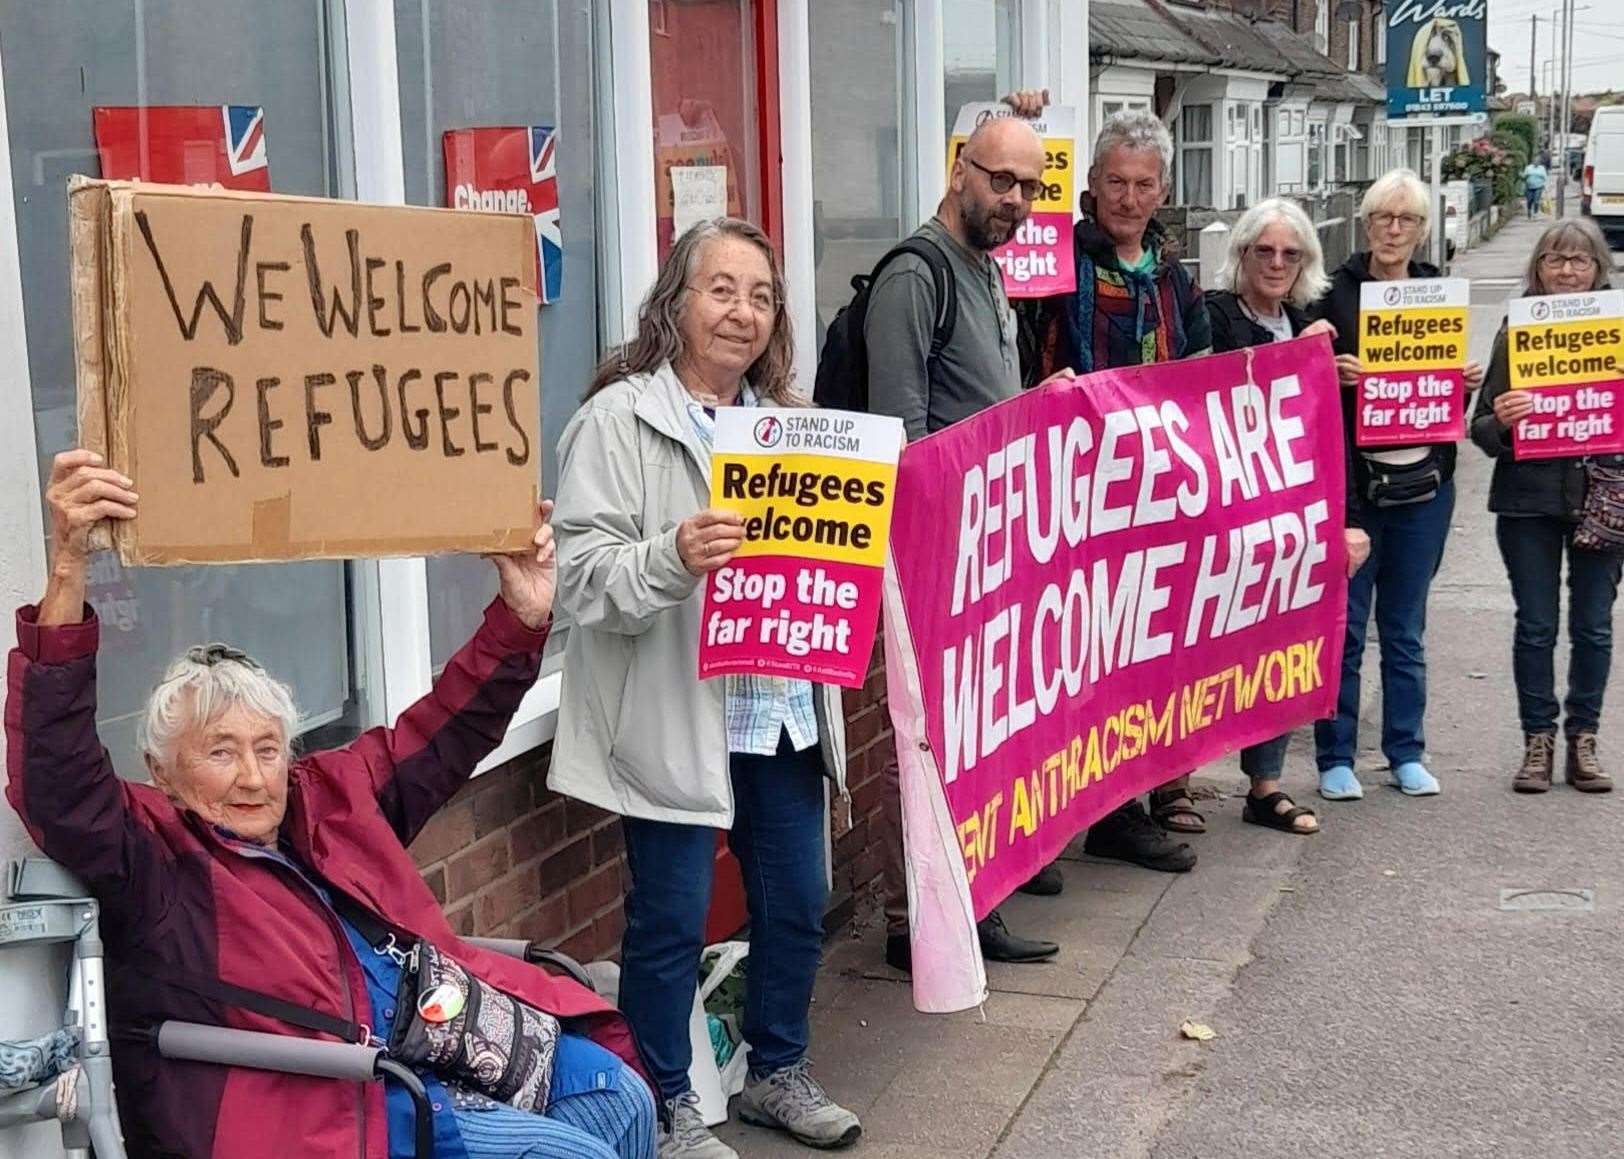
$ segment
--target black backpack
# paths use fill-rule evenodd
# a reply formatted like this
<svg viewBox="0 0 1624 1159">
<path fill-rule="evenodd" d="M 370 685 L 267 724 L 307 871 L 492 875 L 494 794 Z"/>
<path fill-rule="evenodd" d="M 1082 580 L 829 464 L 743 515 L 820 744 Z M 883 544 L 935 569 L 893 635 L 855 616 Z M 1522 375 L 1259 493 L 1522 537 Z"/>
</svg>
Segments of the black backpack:
<svg viewBox="0 0 1624 1159">
<path fill-rule="evenodd" d="M 836 314 L 827 331 L 815 377 L 814 400 L 821 407 L 866 412 L 869 407 L 869 368 L 864 328 L 872 287 L 886 265 L 901 254 L 911 254 L 926 262 L 931 271 L 935 290 L 936 315 L 927 362 L 927 382 L 934 373 L 934 366 L 953 335 L 958 311 L 956 280 L 947 259 L 938 245 L 923 237 L 913 236 L 905 239 L 885 254 L 869 274 L 853 276 L 854 298 Z"/>
</svg>

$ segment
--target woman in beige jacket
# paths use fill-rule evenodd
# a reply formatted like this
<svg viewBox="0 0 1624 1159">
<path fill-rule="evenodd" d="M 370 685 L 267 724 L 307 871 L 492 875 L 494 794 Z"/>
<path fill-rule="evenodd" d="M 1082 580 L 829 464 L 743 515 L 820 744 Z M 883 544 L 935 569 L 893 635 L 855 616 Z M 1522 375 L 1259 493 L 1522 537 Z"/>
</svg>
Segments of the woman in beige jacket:
<svg viewBox="0 0 1624 1159">
<path fill-rule="evenodd" d="M 716 829 L 725 829 L 742 869 L 750 915 L 751 947 L 743 1032 L 750 1045 L 750 1074 L 740 1115 L 822 1148 L 849 1145 L 861 1132 L 856 1116 L 832 1102 L 807 1071 L 808 1008 L 820 955 L 827 886 L 824 843 L 825 775 L 844 791 L 844 721 L 838 688 L 766 677 L 697 678 L 704 577 L 726 565 L 743 540 L 738 514 L 708 508 L 712 433 L 717 406 L 793 405 L 793 346 L 777 259 L 766 237 L 746 222 L 719 218 L 696 226 L 679 238 L 641 309 L 637 336 L 605 362 L 560 440 L 561 480 L 555 511 L 561 620 L 570 625 L 550 788 L 621 815 L 632 880 L 622 952 L 621 1007 L 639 1038 L 665 1106 L 660 1156 L 728 1159 L 736 1154 L 707 1130 L 687 1078 L 691 1055 L 688 1022 L 709 902 Z"/>
</svg>

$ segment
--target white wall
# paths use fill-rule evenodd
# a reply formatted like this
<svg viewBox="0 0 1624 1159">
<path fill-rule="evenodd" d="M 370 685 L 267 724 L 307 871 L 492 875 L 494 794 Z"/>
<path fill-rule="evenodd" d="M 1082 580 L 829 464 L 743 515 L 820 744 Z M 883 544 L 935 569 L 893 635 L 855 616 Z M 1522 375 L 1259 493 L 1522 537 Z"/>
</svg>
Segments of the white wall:
<svg viewBox="0 0 1624 1159">
<path fill-rule="evenodd" d="M 36 452 L 29 391 L 26 337 L 22 312 L 20 268 L 17 246 L 4 88 L 0 82 L 0 353 L 0 496 L 0 570 L 0 648 L 8 653 L 15 643 L 14 607 L 40 598 L 45 570 Z M 60 1024 L 66 963 L 66 951 L 10 951 L 0 955 L 0 1038 L 17 1039 L 34 1036 Z M 48 1159 L 61 1153 L 59 1131 L 52 1125 L 0 1132 L 0 1159 Z M 10 806 L 0 803 L 0 860 L 36 852 Z M 5 758 L 5 738 L 0 732 L 0 762 Z"/>
</svg>

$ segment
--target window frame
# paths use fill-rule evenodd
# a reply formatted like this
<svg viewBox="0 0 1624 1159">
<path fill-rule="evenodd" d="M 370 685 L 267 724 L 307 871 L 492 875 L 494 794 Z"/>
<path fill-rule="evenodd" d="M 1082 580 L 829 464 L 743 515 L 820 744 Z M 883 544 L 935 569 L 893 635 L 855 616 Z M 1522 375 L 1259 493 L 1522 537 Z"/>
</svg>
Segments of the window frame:
<svg viewBox="0 0 1624 1159">
<path fill-rule="evenodd" d="M 1217 172 L 1217 140 L 1222 119 L 1227 127 L 1228 110 L 1223 101 L 1185 103 L 1179 107 L 1177 145 L 1176 204 L 1183 206 L 1195 204 L 1215 208 L 1219 192 L 1219 176 Z M 1203 150 L 1208 156 L 1207 174 L 1208 185 L 1206 202 L 1192 201 L 1186 196 L 1185 184 L 1186 172 L 1185 153 Z M 1203 107 L 1208 112 L 1208 133 L 1204 140 L 1192 141 L 1187 138 L 1186 115 Z"/>
</svg>

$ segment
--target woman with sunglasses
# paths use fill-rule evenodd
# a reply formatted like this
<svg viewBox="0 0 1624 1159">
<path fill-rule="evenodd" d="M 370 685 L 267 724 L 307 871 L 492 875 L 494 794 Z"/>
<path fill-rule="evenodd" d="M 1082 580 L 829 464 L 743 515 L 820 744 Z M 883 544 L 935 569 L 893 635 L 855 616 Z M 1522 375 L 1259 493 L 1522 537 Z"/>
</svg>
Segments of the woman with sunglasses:
<svg viewBox="0 0 1624 1159">
<path fill-rule="evenodd" d="M 422 1000 L 444 994 L 445 982 L 397 1004 L 415 962 L 451 962 L 486 991 L 499 991 L 532 1008 L 522 1035 L 507 1024 L 506 1064 L 489 1084 L 437 1063 L 412 1066 L 431 1106 L 434 1152 L 474 1159 L 653 1159 L 656 1111 L 626 1019 L 587 988 L 458 938 L 406 848 L 497 745 L 539 670 L 554 600 L 554 549 L 544 503 L 532 550 L 494 557 L 500 588 L 473 637 L 452 657 L 428 694 L 390 726 L 372 729 L 344 748 L 295 755 L 298 716 L 292 691 L 243 652 L 221 644 L 193 647 L 172 662 L 150 697 L 139 728 L 150 785 L 119 778 L 97 735 L 97 617 L 85 602 L 91 529 L 98 521 L 135 519 L 139 503 L 129 480 L 86 449 L 57 455 L 48 489 L 51 569 L 42 601 L 18 611 L 5 711 L 9 801 L 42 849 L 81 879 L 101 903 L 108 954 L 107 990 L 119 1108 L 130 1154 L 227 1159 L 313 1154 L 407 1157 L 419 1152 L 411 1092 L 393 1077 L 380 1084 L 165 1059 L 151 1030 L 164 1021 L 207 1023 L 283 1035 L 402 1045 L 440 1019 Z M 465 1046 L 491 1027 L 476 996 L 458 987 L 456 1001 L 476 1026 L 461 1028 Z"/>
<path fill-rule="evenodd" d="M 1383 700 L 1381 745 L 1393 784 L 1408 796 L 1437 795 L 1440 786 L 1424 764 L 1426 688 L 1424 637 L 1430 585 L 1441 563 L 1454 507 L 1455 444 L 1443 443 L 1366 450 L 1355 447 L 1355 393 L 1363 369 L 1357 356 L 1361 288 L 1366 282 L 1438 277 L 1438 268 L 1413 257 L 1425 235 L 1432 200 L 1428 188 L 1411 169 L 1387 172 L 1368 189 L 1359 208 L 1371 249 L 1355 253 L 1332 275 L 1330 289 L 1309 311 L 1312 317 L 1329 321 L 1336 331 L 1334 347 L 1341 386 L 1345 436 L 1352 447 L 1351 479 L 1370 544 L 1369 561 L 1349 582 L 1346 638 L 1336 716 L 1315 726 L 1321 796 L 1329 800 L 1358 800 L 1364 792 L 1355 772 L 1362 664 L 1373 605 L 1379 632 Z M 1472 361 L 1465 369 L 1466 389 L 1474 391 L 1484 378 L 1481 365 Z"/>
<path fill-rule="evenodd" d="M 1496 534 L 1516 606 L 1512 665 L 1526 750 L 1512 787 L 1522 793 L 1545 793 L 1552 785 L 1559 707 L 1565 712 L 1566 779 L 1574 789 L 1592 793 L 1610 792 L 1613 783 L 1600 766 L 1596 737 L 1611 662 L 1612 612 L 1620 580 L 1621 557 L 1576 547 L 1572 538 L 1586 499 L 1587 475 L 1582 457 L 1518 460 L 1513 453 L 1512 429 L 1533 411 L 1530 392 L 1510 389 L 1506 330 L 1503 326 L 1495 340 L 1485 384 L 1472 415 L 1471 434 L 1476 444 L 1495 460 L 1488 507 L 1497 517 Z M 1604 237 L 1589 218 L 1574 218 L 1548 227 L 1534 247 L 1525 276 L 1525 295 L 1580 293 L 1609 288 L 1612 257 Z M 1555 694 L 1554 655 L 1559 622 L 1563 557 L 1567 560 L 1569 660 L 1567 697 L 1560 707 Z"/>
<path fill-rule="evenodd" d="M 1205 295 L 1215 353 L 1324 333 L 1335 339 L 1337 330 L 1326 320 L 1310 321 L 1305 311 L 1329 286 L 1318 235 L 1307 215 L 1297 205 L 1282 199 L 1269 199 L 1248 210 L 1231 229 L 1227 258 L 1218 275 L 1218 287 Z M 1239 764 L 1252 782 L 1242 815 L 1245 821 L 1285 832 L 1306 835 L 1318 832 L 1320 826 L 1313 810 L 1297 805 L 1280 787 L 1289 733 L 1242 749 Z M 1351 577 L 1369 553 L 1369 538 L 1360 525 L 1357 502 L 1349 502 L 1344 530 Z"/>
</svg>

